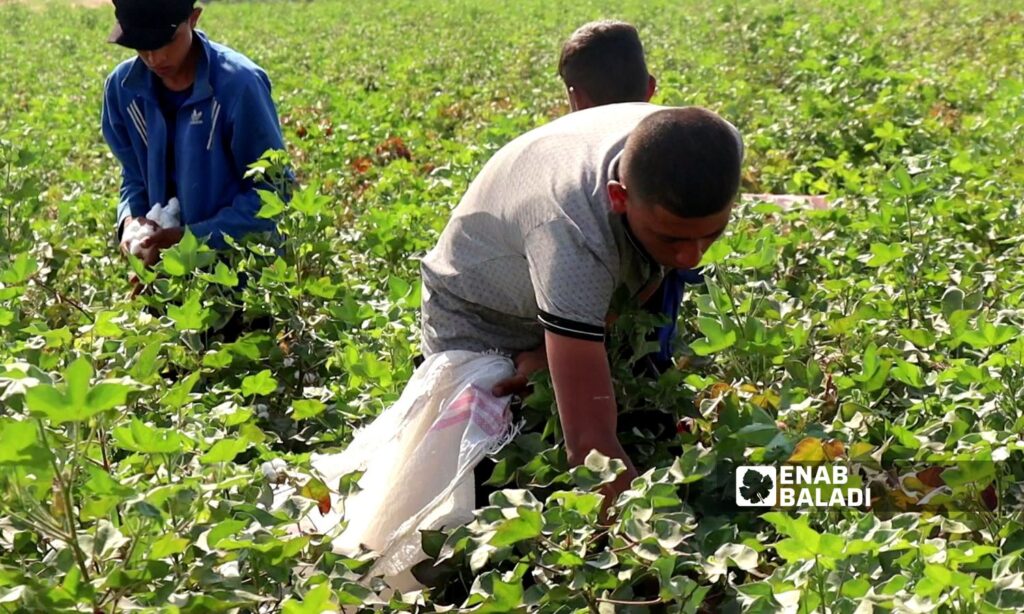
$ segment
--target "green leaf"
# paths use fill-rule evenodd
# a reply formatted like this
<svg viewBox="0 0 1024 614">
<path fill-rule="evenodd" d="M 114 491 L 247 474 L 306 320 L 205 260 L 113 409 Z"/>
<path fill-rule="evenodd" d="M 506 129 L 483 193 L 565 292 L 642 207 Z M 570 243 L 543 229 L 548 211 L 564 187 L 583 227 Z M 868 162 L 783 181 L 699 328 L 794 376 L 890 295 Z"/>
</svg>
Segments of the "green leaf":
<svg viewBox="0 0 1024 614">
<path fill-rule="evenodd" d="M 595 516 L 599 510 L 604 497 L 597 493 L 580 493 L 568 491 L 557 491 L 551 495 L 551 500 L 557 502 L 560 509 L 575 512 L 586 518 Z"/>
<path fill-rule="evenodd" d="M 296 421 L 313 417 L 323 412 L 326 408 L 325 404 L 317 400 L 305 399 L 294 401 L 292 405 L 293 411 L 291 418 Z"/>
<path fill-rule="evenodd" d="M 777 424 L 754 423 L 745 426 L 735 433 L 738 440 L 746 444 L 756 446 L 765 446 L 775 438 L 780 432 Z"/>
<path fill-rule="evenodd" d="M 902 445 L 910 449 L 918 450 L 921 446 L 921 441 L 909 430 L 898 425 L 892 425 L 890 429 L 898 442 Z"/>
<path fill-rule="evenodd" d="M 506 519 L 499 525 L 489 543 L 498 547 L 508 546 L 521 541 L 536 538 L 541 534 L 543 523 L 542 515 L 539 511 L 526 508 L 517 508 L 518 517 Z"/>
<path fill-rule="evenodd" d="M 915 388 L 922 388 L 926 386 L 922 371 L 920 367 L 897 357 L 896 365 L 891 371 L 892 377 L 901 382 Z"/>
<path fill-rule="evenodd" d="M 942 471 L 941 476 L 944 483 L 952 488 L 957 489 L 971 486 L 978 490 L 984 489 L 995 477 L 995 464 L 990 460 L 979 459 L 971 461 L 960 461 Z"/>
<path fill-rule="evenodd" d="M 0 423 L 0 465 L 47 466 L 47 449 L 40 445 L 38 425 L 34 420 L 16 421 L 4 418 Z"/>
<path fill-rule="evenodd" d="M 193 372 L 183 379 L 174 384 L 171 388 L 161 399 L 161 405 L 168 410 L 177 410 L 183 407 L 189 402 L 190 398 L 191 392 L 200 379 L 202 372 L 197 370 Z"/>
<path fill-rule="evenodd" d="M 327 277 L 321 277 L 317 279 L 309 279 L 304 282 L 305 291 L 314 296 L 327 299 L 334 299 L 340 288 Z"/>
<path fill-rule="evenodd" d="M 207 545 L 211 548 L 215 548 L 221 540 L 234 535 L 249 526 L 250 522 L 242 520 L 229 519 L 220 522 L 209 531 L 207 535 Z"/>
<path fill-rule="evenodd" d="M 200 331 L 205 330 L 211 317 L 211 311 L 202 305 L 200 292 L 196 291 L 191 293 L 186 301 L 181 305 L 170 305 L 167 310 L 168 316 L 174 321 L 176 329 L 180 331 Z"/>
<path fill-rule="evenodd" d="M 866 578 L 856 578 L 844 582 L 841 588 L 841 595 L 857 600 L 865 596 L 871 588 L 871 584 Z"/>
<path fill-rule="evenodd" d="M 591 490 L 601 485 L 613 482 L 619 474 L 625 470 L 625 465 L 620 459 L 611 459 L 592 449 L 588 454 L 583 465 L 577 466 L 569 471 L 576 485 L 585 490 Z"/>
<path fill-rule="evenodd" d="M 8 266 L 7 268 L 0 272 L 0 282 L 13 286 L 22 284 L 35 274 L 38 269 L 38 262 L 27 253 L 19 253 Z"/>
<path fill-rule="evenodd" d="M 941 299 L 942 313 L 948 322 L 954 313 L 964 309 L 964 301 L 965 295 L 963 291 L 956 287 L 951 287 L 946 290 Z"/>
<path fill-rule="evenodd" d="M 239 278 L 236 272 L 231 269 L 222 261 L 218 261 L 213 274 L 202 274 L 201 277 L 207 281 L 229 287 L 236 287 L 239 283 Z"/>
<path fill-rule="evenodd" d="M 786 538 L 774 544 L 776 551 L 782 558 L 791 563 L 804 561 L 814 558 L 815 553 L 798 540 L 793 538 Z"/>
<path fill-rule="evenodd" d="M 689 484 L 700 480 L 713 472 L 716 465 L 717 457 L 714 451 L 696 446 L 686 446 L 683 454 L 676 459 L 670 467 L 669 472 L 675 484 Z"/>
<path fill-rule="evenodd" d="M 480 576 L 474 584 L 472 596 L 484 596 L 482 603 L 472 611 L 487 614 L 512 612 L 521 609 L 524 594 L 521 580 L 506 582 L 501 579 L 497 572 L 492 571 Z"/>
<path fill-rule="evenodd" d="M 189 539 L 177 536 L 172 533 L 167 533 L 152 544 L 148 557 L 150 560 L 158 560 L 177 554 L 184 552 L 191 543 Z"/>
<path fill-rule="evenodd" d="M 161 364 L 161 352 L 164 340 L 162 339 L 157 339 L 146 344 L 144 348 L 137 356 L 133 365 L 130 370 L 131 376 L 135 379 L 142 382 L 146 382 L 157 374 Z"/>
<path fill-rule="evenodd" d="M 267 190 L 258 191 L 261 202 L 261 207 L 256 216 L 262 219 L 269 219 L 278 217 L 284 211 L 286 206 L 283 200 L 274 192 Z"/>
<path fill-rule="evenodd" d="M 941 566 L 932 564 L 926 564 L 924 570 L 924 575 L 944 588 L 950 585 L 952 579 L 952 575 L 951 571 Z"/>
<path fill-rule="evenodd" d="M 27 390 L 25 396 L 29 410 L 46 417 L 51 424 L 57 425 L 69 422 L 82 422 L 101 412 L 124 405 L 128 394 L 134 389 L 129 385 L 117 383 L 101 383 L 94 387 L 89 386 L 94 371 L 88 360 L 79 357 L 64 372 L 64 392 L 53 386 L 46 384 L 39 384 Z"/>
<path fill-rule="evenodd" d="M 90 466 L 89 471 L 90 478 L 84 485 L 84 491 L 92 495 L 101 496 L 109 495 L 122 498 L 132 495 L 135 491 L 131 488 L 125 486 L 120 482 L 111 477 L 110 473 L 100 467 Z"/>
<path fill-rule="evenodd" d="M 89 391 L 86 400 L 86 404 L 90 412 L 95 413 L 126 405 L 128 395 L 134 388 L 125 384 L 115 383 L 99 383 Z"/>
<path fill-rule="evenodd" d="M 113 430 L 114 440 L 121 448 L 137 452 L 154 454 L 163 453 L 175 453 L 185 451 L 186 445 L 185 440 L 173 429 L 161 429 L 149 426 L 137 418 L 132 418 L 130 425 L 117 427 Z"/>
<path fill-rule="evenodd" d="M 123 336 L 124 332 L 122 328 L 111 320 L 119 316 L 119 313 L 114 311 L 103 311 L 95 315 L 95 320 L 91 330 L 94 335 L 107 338 L 117 338 Z"/>
<path fill-rule="evenodd" d="M 186 226 L 185 233 L 177 245 L 161 252 L 161 264 L 164 271 L 174 277 L 183 277 L 188 275 L 198 268 L 203 268 L 213 263 L 217 256 L 207 245 L 200 245 L 196 238 Z"/>
<path fill-rule="evenodd" d="M 960 335 L 960 340 L 966 342 L 976 349 L 985 349 L 1002 345 L 1007 343 L 1020 336 L 1020 332 L 1017 328 L 1006 325 L 994 325 L 981 318 L 979 321 L 977 330 L 967 331 Z"/>
<path fill-rule="evenodd" d="M 271 370 L 263 370 L 255 375 L 245 377 L 242 382 L 241 389 L 243 396 L 264 396 L 269 395 L 275 391 L 277 387 L 277 382 L 272 375 Z"/>
<path fill-rule="evenodd" d="M 872 257 L 865 263 L 870 267 L 881 267 L 898 260 L 902 259 L 905 255 L 905 251 L 902 245 L 898 243 L 889 244 L 881 243 L 873 243 L 870 247 Z"/>
<path fill-rule="evenodd" d="M 94 373 L 93 369 L 89 361 L 84 358 L 78 358 L 70 365 L 64 373 L 64 378 L 66 386 L 66 398 L 69 405 L 76 406 L 80 406 L 86 404 L 86 400 L 89 390 L 91 379 Z"/>
<path fill-rule="evenodd" d="M 716 319 L 701 316 L 698 320 L 698 327 L 707 338 L 698 340 L 690 344 L 691 349 L 699 356 L 703 356 L 718 352 L 733 346 L 737 340 L 737 334 L 735 330 L 728 329 Z"/>
<path fill-rule="evenodd" d="M 936 339 L 935 335 L 930 331 L 922 329 L 913 330 L 911 329 L 903 328 L 899 330 L 901 335 L 919 348 L 926 349 L 935 345 Z"/>
<path fill-rule="evenodd" d="M 73 411 L 66 397 L 56 387 L 46 384 L 39 384 L 26 391 L 25 398 L 28 408 L 33 412 L 42 414 L 50 418 L 53 423 L 60 424 L 64 416 Z"/>
<path fill-rule="evenodd" d="M 334 601 L 329 581 L 325 581 L 306 593 L 301 601 L 291 598 L 285 601 L 282 607 L 283 614 L 322 614 L 325 612 L 335 612 L 339 611 Z"/>
<path fill-rule="evenodd" d="M 245 439 L 225 439 L 216 442 L 207 453 L 203 454 L 199 459 L 202 464 L 211 464 L 232 461 L 236 456 L 247 448 L 251 443 Z"/>
</svg>

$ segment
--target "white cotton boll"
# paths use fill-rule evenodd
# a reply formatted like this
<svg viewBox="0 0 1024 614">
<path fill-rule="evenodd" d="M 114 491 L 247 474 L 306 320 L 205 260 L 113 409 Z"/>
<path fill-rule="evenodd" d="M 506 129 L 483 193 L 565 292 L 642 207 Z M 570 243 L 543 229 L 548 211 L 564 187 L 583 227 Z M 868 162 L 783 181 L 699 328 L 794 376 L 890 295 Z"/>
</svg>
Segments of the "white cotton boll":
<svg viewBox="0 0 1024 614">
<path fill-rule="evenodd" d="M 166 206 L 159 204 L 154 205 L 147 215 L 148 218 L 155 222 L 162 228 L 172 228 L 180 226 L 180 204 L 176 197 L 170 200 Z"/>
<path fill-rule="evenodd" d="M 160 224 L 164 227 L 175 227 L 180 226 L 180 205 L 178 199 L 174 196 L 168 203 L 163 212 L 165 221 L 167 221 L 167 224 Z"/>
<path fill-rule="evenodd" d="M 159 224 L 160 219 L 162 216 L 163 211 L 161 203 L 155 203 L 145 217 Z"/>
<path fill-rule="evenodd" d="M 287 473 L 288 465 L 283 459 L 274 459 L 266 462 L 261 465 L 261 470 L 265 478 L 272 484 L 279 484 L 284 482 L 287 478 Z"/>
<path fill-rule="evenodd" d="M 147 237 L 155 233 L 155 229 L 150 225 L 141 223 L 137 220 L 133 220 L 123 231 L 122 240 L 128 244 L 130 253 L 138 257 L 141 252 L 141 242 Z"/>
</svg>

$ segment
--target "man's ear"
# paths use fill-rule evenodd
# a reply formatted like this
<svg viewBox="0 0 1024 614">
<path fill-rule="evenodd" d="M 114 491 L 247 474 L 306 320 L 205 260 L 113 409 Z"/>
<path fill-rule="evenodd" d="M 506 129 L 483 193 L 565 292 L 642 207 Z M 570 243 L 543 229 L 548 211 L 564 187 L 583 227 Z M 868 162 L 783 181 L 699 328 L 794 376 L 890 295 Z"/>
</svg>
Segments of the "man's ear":
<svg viewBox="0 0 1024 614">
<path fill-rule="evenodd" d="M 577 111 L 587 109 L 595 106 L 588 96 L 584 91 L 573 86 L 567 86 L 571 111 Z"/>
<path fill-rule="evenodd" d="M 644 102 L 649 102 L 655 93 L 656 91 L 657 83 L 656 79 L 653 75 L 649 75 L 648 84 Z"/>
<path fill-rule="evenodd" d="M 196 7 L 190 15 L 188 20 L 191 28 L 195 29 L 199 20 L 201 14 L 203 10 L 202 7 Z"/>
<path fill-rule="evenodd" d="M 608 182 L 607 186 L 607 190 L 611 206 L 612 212 L 618 214 L 624 214 L 628 207 L 628 194 L 624 185 L 618 181 L 613 180 Z"/>
</svg>

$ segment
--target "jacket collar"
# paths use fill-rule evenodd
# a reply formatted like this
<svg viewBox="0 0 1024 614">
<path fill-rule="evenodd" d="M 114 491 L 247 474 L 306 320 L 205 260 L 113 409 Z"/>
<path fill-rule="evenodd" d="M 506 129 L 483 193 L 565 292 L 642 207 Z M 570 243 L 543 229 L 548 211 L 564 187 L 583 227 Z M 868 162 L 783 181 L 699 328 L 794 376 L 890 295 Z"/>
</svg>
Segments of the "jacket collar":
<svg viewBox="0 0 1024 614">
<path fill-rule="evenodd" d="M 198 59 L 195 78 L 192 88 L 192 94 L 185 104 L 194 104 L 212 96 L 213 91 L 210 79 L 210 71 L 212 51 L 210 42 L 203 32 L 196 30 L 195 34 L 200 42 L 202 51 Z M 121 85 L 126 89 L 137 95 L 156 102 L 156 85 L 155 81 L 158 77 L 148 69 L 142 60 L 137 57 L 133 62 Z"/>
</svg>

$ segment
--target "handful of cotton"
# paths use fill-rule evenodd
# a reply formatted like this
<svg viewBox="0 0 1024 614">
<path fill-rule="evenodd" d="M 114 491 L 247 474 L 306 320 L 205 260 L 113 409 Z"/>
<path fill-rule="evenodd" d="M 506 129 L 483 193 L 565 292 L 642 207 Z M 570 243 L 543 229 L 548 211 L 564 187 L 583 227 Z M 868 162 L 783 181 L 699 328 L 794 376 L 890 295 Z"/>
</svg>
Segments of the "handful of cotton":
<svg viewBox="0 0 1024 614">
<path fill-rule="evenodd" d="M 154 204 L 145 217 L 155 223 L 158 228 L 172 228 L 180 225 L 180 206 L 177 197 L 170 199 L 167 205 L 163 207 L 160 203 Z M 145 238 L 155 233 L 157 229 L 150 224 L 144 224 L 135 218 L 124 230 L 122 240 L 128 244 L 130 253 L 136 256 L 141 255 L 142 243 Z"/>
</svg>

